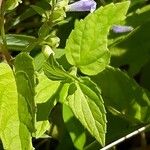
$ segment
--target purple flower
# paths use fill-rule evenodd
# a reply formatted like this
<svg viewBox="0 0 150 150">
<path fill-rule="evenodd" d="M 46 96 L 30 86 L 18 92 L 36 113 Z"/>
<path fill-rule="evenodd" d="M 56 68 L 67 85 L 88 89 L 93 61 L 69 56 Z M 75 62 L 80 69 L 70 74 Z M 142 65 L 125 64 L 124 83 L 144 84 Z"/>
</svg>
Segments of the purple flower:
<svg viewBox="0 0 150 150">
<path fill-rule="evenodd" d="M 131 26 L 124 26 L 118 25 L 114 25 L 112 28 L 113 32 L 118 33 L 123 33 L 132 31 L 134 28 Z"/>
<path fill-rule="evenodd" d="M 93 12 L 96 8 L 96 2 L 93 0 L 82 0 L 75 2 L 69 5 L 68 4 L 68 8 L 69 10 L 67 11 L 88 11 Z"/>
</svg>

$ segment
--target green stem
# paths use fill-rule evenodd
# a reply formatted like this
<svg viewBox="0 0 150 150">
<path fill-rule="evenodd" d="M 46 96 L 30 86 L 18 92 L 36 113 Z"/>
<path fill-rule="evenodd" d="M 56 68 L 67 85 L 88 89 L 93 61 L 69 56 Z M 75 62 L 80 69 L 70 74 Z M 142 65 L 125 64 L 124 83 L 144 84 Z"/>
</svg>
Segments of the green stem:
<svg viewBox="0 0 150 150">
<path fill-rule="evenodd" d="M 5 6 L 4 2 L 6 1 L 2 1 L 2 2 L 0 10 L 0 29 L 2 40 L 2 42 L 0 50 L 2 52 L 5 57 L 5 58 L 8 63 L 9 65 L 10 63 L 11 57 L 7 49 L 7 44 L 5 32 L 4 23 L 5 19 L 4 21 L 4 4 Z"/>
</svg>

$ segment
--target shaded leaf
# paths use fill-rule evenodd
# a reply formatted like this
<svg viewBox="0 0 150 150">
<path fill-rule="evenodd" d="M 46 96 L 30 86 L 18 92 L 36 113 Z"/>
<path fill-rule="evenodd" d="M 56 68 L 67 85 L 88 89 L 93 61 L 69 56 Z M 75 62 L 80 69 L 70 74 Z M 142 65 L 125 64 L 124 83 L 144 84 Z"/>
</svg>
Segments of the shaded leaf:
<svg viewBox="0 0 150 150">
<path fill-rule="evenodd" d="M 137 74 L 144 65 L 148 62 L 149 58 L 150 57 L 146 57 L 150 54 L 149 49 L 150 49 L 150 45 L 149 41 L 150 35 L 148 34 L 146 34 L 150 32 L 149 25 L 150 27 L 150 22 L 147 22 L 147 23 L 141 26 L 132 34 L 129 37 L 110 48 L 110 50 L 113 56 L 112 57 L 112 65 L 116 67 L 127 65 L 129 66 L 128 71 L 131 76 L 133 76 Z"/>
<path fill-rule="evenodd" d="M 150 61 L 142 68 L 141 72 L 140 83 L 140 85 L 143 85 L 141 86 L 149 90 L 150 92 L 150 77 L 149 79 L 150 75 Z"/>
<path fill-rule="evenodd" d="M 43 8 L 36 5 L 31 5 L 30 7 L 40 15 L 43 16 L 41 15 L 45 14 L 45 10 Z"/>
<path fill-rule="evenodd" d="M 17 88 L 19 96 L 19 105 L 20 103 L 19 112 L 19 117 L 22 122 L 23 122 L 25 127 L 28 128 L 31 133 L 34 133 L 35 131 L 35 106 L 34 97 L 35 93 L 34 89 L 35 85 L 34 81 L 34 72 L 33 59 L 26 53 L 21 53 L 16 57 L 15 62 L 15 73 Z"/>
<path fill-rule="evenodd" d="M 36 95 L 35 97 L 36 103 L 43 103 L 48 101 L 56 92 L 60 84 L 60 82 L 58 81 L 53 81 L 49 79 L 42 73 L 40 74 L 38 74 L 38 82 L 39 82 L 36 88 Z"/>
<path fill-rule="evenodd" d="M 103 98 L 105 103 L 105 105 L 114 115 L 118 115 L 125 118 L 126 119 L 133 123 L 133 124 L 142 122 L 146 123 L 150 121 L 150 100 L 149 102 L 150 97 L 150 93 L 147 91 L 143 89 L 132 79 L 123 72 L 118 69 L 117 69 L 110 67 L 106 69 L 101 73 L 94 77 L 93 76 L 93 81 L 96 82 L 99 87 L 102 91 Z"/>
<path fill-rule="evenodd" d="M 42 70 L 42 67 L 46 60 L 46 58 L 42 52 L 38 54 L 34 57 L 35 70 L 39 72 Z"/>
<path fill-rule="evenodd" d="M 12 34 L 7 34 L 6 37 L 6 39 L 9 51 L 10 50 L 14 50 L 21 51 L 25 49 L 29 44 L 30 43 L 35 41 L 37 39 L 35 37 L 31 36 L 22 35 Z M 0 35 L 0 43 L 2 41 L 2 37 Z"/>
<path fill-rule="evenodd" d="M 147 5 L 143 7 L 139 9 L 139 8 L 135 11 L 131 12 L 127 17 L 125 21 L 126 23 L 132 25 L 130 26 L 136 27 L 150 21 L 150 5 Z"/>
<path fill-rule="evenodd" d="M 74 145 L 74 147 L 76 147 L 78 149 L 83 149 L 84 145 L 86 141 L 85 129 L 84 128 L 76 118 L 75 118 L 73 113 L 69 107 L 65 105 L 63 105 L 63 118 L 66 126 L 71 138 Z"/>
<path fill-rule="evenodd" d="M 149 39 L 150 37 L 148 33 L 150 32 L 149 25 L 150 27 L 150 19 L 149 21 L 150 15 L 150 6 L 148 5 L 140 9 L 138 9 L 134 12 L 130 13 L 126 19 L 126 24 L 129 25 L 133 26 L 135 29 L 133 32 L 126 36 L 127 35 L 120 36 L 122 37 L 111 36 L 111 45 L 109 45 L 109 47 L 112 57 L 111 64 L 116 67 L 125 66 L 125 65 L 128 66 L 128 71 L 131 76 L 132 76 L 136 75 L 145 64 L 149 61 L 149 57 L 148 57 L 150 53 L 149 52 L 150 46 Z"/>
<path fill-rule="evenodd" d="M 108 145 L 109 143 L 119 139 L 119 138 L 123 138 L 121 137 L 125 136 L 130 133 L 138 129 L 143 125 L 139 124 L 141 125 L 135 125 L 131 124 L 131 122 L 125 119 L 121 116 L 117 116 L 112 114 L 113 113 L 107 112 L 107 117 L 108 123 L 107 122 L 107 127 L 106 140 Z"/>
<path fill-rule="evenodd" d="M 50 116 L 50 124 L 49 135 L 53 137 L 54 138 L 59 140 L 59 144 L 56 149 L 57 150 L 67 149 L 71 150 L 75 150 L 73 146 L 73 144 L 67 130 L 66 129 L 63 119 L 62 112 L 62 105 L 58 103 L 54 108 L 51 113 Z"/>
<path fill-rule="evenodd" d="M 39 138 L 48 130 L 49 126 L 49 121 L 47 120 L 43 121 L 40 121 L 36 122 L 36 138 Z"/>
<path fill-rule="evenodd" d="M 37 104 L 37 114 L 36 119 L 37 117 L 36 128 L 36 136 L 37 138 L 43 135 L 46 130 L 48 130 L 49 126 L 49 116 L 51 111 L 56 104 L 56 100 L 54 95 L 55 95 L 58 89 L 60 83 L 58 82 L 60 81 L 52 81 L 48 79 L 45 75 L 41 73 L 42 74 L 38 74 L 38 82 L 39 82 L 36 88 L 36 91 L 35 100 Z"/>
<path fill-rule="evenodd" d="M 66 80 L 71 78 L 71 75 L 64 70 L 53 57 L 52 53 L 49 58 L 46 62 L 43 67 L 44 72 L 47 77 L 52 80 Z"/>
</svg>

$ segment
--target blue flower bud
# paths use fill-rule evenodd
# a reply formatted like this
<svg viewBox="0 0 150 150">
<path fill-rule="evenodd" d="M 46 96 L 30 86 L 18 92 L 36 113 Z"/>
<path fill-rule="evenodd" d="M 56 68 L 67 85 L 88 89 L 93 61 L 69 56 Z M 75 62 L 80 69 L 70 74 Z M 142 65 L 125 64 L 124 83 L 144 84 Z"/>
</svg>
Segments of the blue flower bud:
<svg viewBox="0 0 150 150">
<path fill-rule="evenodd" d="M 118 33 L 123 33 L 132 31 L 134 28 L 131 26 L 124 26 L 118 25 L 114 25 L 112 28 L 113 32 Z"/>
<path fill-rule="evenodd" d="M 68 6 L 68 11 L 88 11 L 93 12 L 96 8 L 96 2 L 93 0 L 82 0 L 75 2 L 69 5 Z"/>
</svg>

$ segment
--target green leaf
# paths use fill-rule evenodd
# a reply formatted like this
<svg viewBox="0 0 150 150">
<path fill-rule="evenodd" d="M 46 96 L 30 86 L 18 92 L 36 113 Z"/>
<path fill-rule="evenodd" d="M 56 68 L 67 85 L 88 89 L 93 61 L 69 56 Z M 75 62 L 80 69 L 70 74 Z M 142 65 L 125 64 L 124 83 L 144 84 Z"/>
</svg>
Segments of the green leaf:
<svg viewBox="0 0 150 150">
<path fill-rule="evenodd" d="M 36 88 L 36 94 L 35 98 L 37 105 L 37 121 L 43 121 L 48 120 L 49 115 L 51 111 L 56 104 L 57 101 L 56 98 L 57 91 L 59 87 L 60 82 L 56 81 L 52 81 L 48 79 L 45 75 L 41 74 L 39 76 L 39 83 Z"/>
<path fill-rule="evenodd" d="M 89 15 L 83 20 L 80 21 L 76 23 L 75 28 L 71 33 L 67 42 L 65 50 L 66 50 L 66 57 L 70 64 L 75 65 L 75 66 L 80 68 L 81 72 L 82 72 L 89 75 L 94 75 L 100 72 L 105 69 L 105 67 L 109 64 L 110 58 L 110 54 L 107 48 L 107 38 L 109 31 L 110 27 L 114 24 L 120 21 L 125 19 L 125 15 L 129 6 L 129 2 L 128 1 L 120 3 L 106 5 L 105 7 L 101 7 L 93 13 Z"/>
<path fill-rule="evenodd" d="M 31 5 L 30 7 L 40 15 L 43 16 L 41 15 L 45 14 L 46 10 L 44 10 L 44 9 L 40 7 L 35 5 Z"/>
<path fill-rule="evenodd" d="M 20 115 L 22 115 L 20 109 L 25 107 L 18 101 L 18 96 L 17 89 L 15 81 L 15 78 L 11 69 L 7 64 L 3 63 L 1 63 L 0 66 L 0 95 L 0 120 L 0 137 L 2 141 L 4 149 L 11 150 L 17 149 L 20 150 L 31 150 L 32 148 L 31 139 L 31 135 L 26 126 L 25 122 L 22 122 L 24 121 L 20 119 Z"/>
<path fill-rule="evenodd" d="M 48 130 L 49 124 L 48 117 L 52 109 L 56 104 L 56 100 L 55 100 L 54 96 L 56 93 L 58 89 L 60 82 L 56 81 L 52 81 L 48 79 L 45 75 L 41 73 L 42 74 L 38 74 L 38 85 L 36 87 L 36 93 L 35 100 L 37 104 L 37 114 L 36 131 L 36 138 L 37 138 L 43 135 L 46 130 Z"/>
<path fill-rule="evenodd" d="M 69 107 L 65 105 L 63 105 L 63 118 L 66 126 L 71 138 L 73 143 L 76 148 L 81 150 L 81 148 L 82 150 L 86 141 L 85 129 L 83 127 L 77 119 L 75 118 L 73 113 Z"/>
<path fill-rule="evenodd" d="M 62 67 L 62 65 L 61 67 L 53 57 L 53 55 L 50 55 L 49 59 L 47 60 L 43 67 L 44 72 L 47 77 L 52 80 L 66 80 L 71 78 L 71 75 L 65 71 Z"/>
<path fill-rule="evenodd" d="M 34 11 L 31 7 L 27 7 L 22 13 L 20 12 L 16 14 L 19 14 L 19 16 L 15 18 L 14 17 L 12 21 L 11 19 L 11 22 L 9 28 L 10 29 L 20 23 L 29 18 L 34 16 L 35 14 L 36 16 L 36 11 Z M 46 0 L 47 1 L 43 0 L 45 1 L 37 1 L 34 3 L 35 5 L 40 7 L 46 11 L 51 9 L 51 7 L 48 1 Z"/>
<path fill-rule="evenodd" d="M 133 124 L 142 122 L 146 123 L 150 121 L 150 93 L 147 91 L 143 89 L 132 79 L 123 72 L 118 69 L 112 68 L 113 67 L 109 67 L 96 76 L 93 77 L 93 81 L 97 84 L 102 91 L 102 95 L 105 103 L 105 106 L 114 114 L 123 117 L 128 120 Z"/>
<path fill-rule="evenodd" d="M 40 121 L 36 122 L 36 138 L 39 138 L 43 136 L 41 135 L 45 135 L 44 134 L 49 128 L 49 121 L 47 120 L 43 121 Z"/>
<path fill-rule="evenodd" d="M 81 82 L 76 82 L 75 84 L 76 88 L 77 88 L 75 92 L 68 96 L 67 101 L 68 99 L 68 104 L 71 108 L 74 114 L 77 118 L 90 133 L 93 137 L 94 136 L 99 143 L 104 146 L 105 144 L 106 123 L 106 114 L 102 98 L 100 95 L 100 92 L 94 83 L 87 78 L 82 78 Z"/>
<path fill-rule="evenodd" d="M 35 88 L 34 77 L 34 72 L 33 59 L 26 53 L 20 53 L 15 59 L 15 73 L 17 88 L 19 96 L 19 119 L 23 122 L 25 127 L 28 128 L 31 133 L 34 133 L 35 131 L 35 106 L 34 97 L 35 93 L 34 88 Z"/>
<path fill-rule="evenodd" d="M 26 9 L 23 13 L 22 11 L 22 15 L 21 13 L 18 17 L 14 18 L 14 20 L 13 20 L 8 28 L 10 29 L 14 27 L 23 21 L 35 15 L 37 13 L 31 8 Z"/>
<path fill-rule="evenodd" d="M 94 150 L 92 149 L 96 150 L 100 150 L 102 148 L 99 143 L 95 140 L 95 141 L 92 142 L 85 147 L 84 150 Z"/>
<path fill-rule="evenodd" d="M 64 49 L 58 48 L 56 49 L 54 49 L 54 54 L 55 52 L 54 58 L 59 59 L 65 55 L 65 53 Z"/>
<path fill-rule="evenodd" d="M 12 34 L 7 34 L 6 37 L 7 45 L 9 50 L 17 50 L 21 51 L 25 49 L 29 44 L 30 43 L 34 42 L 36 39 L 35 37 L 31 36 L 22 35 Z M 0 35 L 0 43 L 2 41 L 2 37 Z"/>
<path fill-rule="evenodd" d="M 40 26 L 39 33 L 38 31 L 39 38 L 44 38 L 49 34 L 50 28 L 48 23 L 46 22 L 45 21 L 41 27 Z"/>
<path fill-rule="evenodd" d="M 62 106 L 59 102 L 54 108 L 50 115 L 50 130 L 49 128 L 50 133 L 49 131 L 50 136 L 54 138 L 59 140 L 59 143 L 56 149 L 57 150 L 74 150 L 73 144 L 67 130 L 66 129 L 63 119 L 62 112 Z"/>
<path fill-rule="evenodd" d="M 42 73 L 40 74 L 38 74 L 38 82 L 39 82 L 36 88 L 36 94 L 35 99 L 36 103 L 43 103 L 48 101 L 56 92 L 60 84 L 60 82 L 58 81 L 53 81 L 49 79 Z"/>
<path fill-rule="evenodd" d="M 19 3 L 23 2 L 20 0 L 6 0 L 5 6 L 5 10 L 11 10 L 17 7 L 19 4 Z"/>
<path fill-rule="evenodd" d="M 46 58 L 42 52 L 41 52 L 35 56 L 34 59 L 35 70 L 39 72 L 42 70 L 42 67 L 46 60 Z"/>
<path fill-rule="evenodd" d="M 68 95 L 68 91 L 70 87 L 70 83 L 62 83 L 60 86 L 61 89 L 59 93 L 59 100 L 62 104 L 63 103 L 65 102 Z"/>
<path fill-rule="evenodd" d="M 56 58 L 57 62 L 62 65 L 62 67 L 66 70 L 68 70 L 72 67 L 68 62 L 66 58 L 64 49 L 56 49 L 55 51 L 54 49 L 55 56 L 54 54 L 54 58 Z"/>
</svg>

